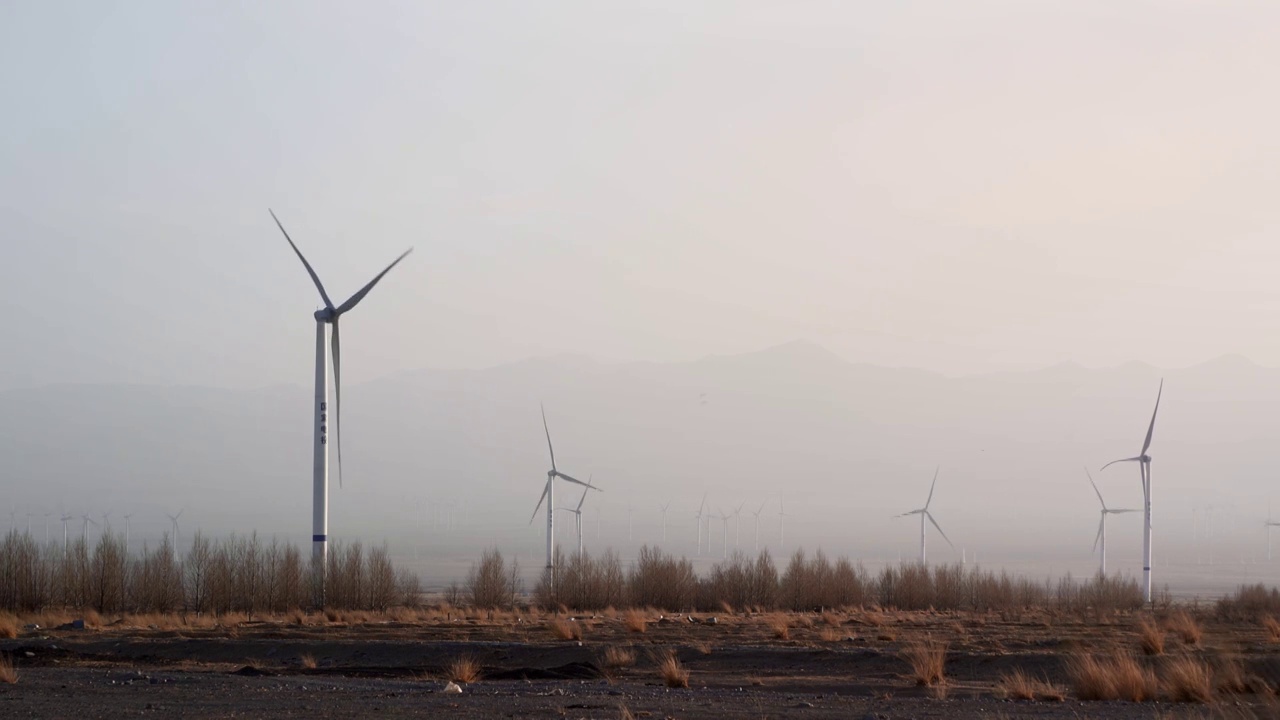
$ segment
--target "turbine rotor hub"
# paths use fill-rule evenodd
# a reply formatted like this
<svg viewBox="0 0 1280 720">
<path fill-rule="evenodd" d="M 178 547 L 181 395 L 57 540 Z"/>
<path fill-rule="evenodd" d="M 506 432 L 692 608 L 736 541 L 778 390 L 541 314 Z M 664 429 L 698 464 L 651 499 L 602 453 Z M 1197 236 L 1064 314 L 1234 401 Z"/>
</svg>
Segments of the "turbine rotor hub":
<svg viewBox="0 0 1280 720">
<path fill-rule="evenodd" d="M 314 313 L 315 319 L 319 322 L 332 323 L 336 318 L 336 314 L 332 308 L 322 308 Z"/>
</svg>

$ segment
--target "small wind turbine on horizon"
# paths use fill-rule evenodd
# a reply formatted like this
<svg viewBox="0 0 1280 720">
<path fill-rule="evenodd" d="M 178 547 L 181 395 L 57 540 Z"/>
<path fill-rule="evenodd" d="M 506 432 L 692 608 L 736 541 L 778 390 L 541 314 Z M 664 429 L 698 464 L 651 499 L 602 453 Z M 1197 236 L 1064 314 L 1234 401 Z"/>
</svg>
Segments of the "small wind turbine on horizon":
<svg viewBox="0 0 1280 720">
<path fill-rule="evenodd" d="M 731 515 L 723 512 L 723 510 L 718 508 L 718 517 L 721 519 L 723 528 L 723 557 L 727 559 L 728 555 L 727 548 L 727 528 Z"/>
<path fill-rule="evenodd" d="M 171 521 L 173 534 L 172 549 L 174 553 L 176 553 L 179 539 L 179 524 L 178 520 L 185 511 L 185 508 L 181 508 L 176 515 L 165 514 Z"/>
<path fill-rule="evenodd" d="M 697 512 L 694 517 L 697 533 L 697 546 L 696 555 L 700 557 L 702 550 L 702 535 L 704 512 L 707 494 L 704 491 L 704 496 Z M 709 537 L 708 539 L 708 552 L 709 550 Z"/>
<path fill-rule="evenodd" d="M 1269 501 L 1268 506 L 1268 517 L 1264 524 L 1267 531 L 1267 560 L 1272 561 L 1272 527 L 1280 525 L 1280 522 L 1276 522 L 1272 520 L 1271 509 L 1271 504 Z"/>
<path fill-rule="evenodd" d="M 928 497 L 923 508 L 906 512 L 894 517 L 903 517 L 917 514 L 921 516 L 920 543 L 920 561 L 923 565 L 927 562 L 926 545 L 926 519 L 934 526 L 943 538 L 954 550 L 954 546 L 928 510 L 933 496 L 940 467 L 935 470 L 935 475 L 933 479 Z"/>
<path fill-rule="evenodd" d="M 580 558 L 583 553 L 582 509 L 582 506 L 591 488 L 587 486 L 584 490 L 579 502 L 575 508 L 560 508 L 563 510 L 573 514 L 575 518 L 575 522 L 577 538 L 577 553 Z M 588 483 L 592 482 L 590 476 Z"/>
<path fill-rule="evenodd" d="M 130 528 L 130 519 L 136 512 L 130 513 L 124 515 L 125 526 L 124 533 L 124 548 L 126 556 L 128 555 Z"/>
<path fill-rule="evenodd" d="M 739 504 L 739 506 L 732 512 L 735 519 L 735 549 L 740 546 L 740 528 L 741 522 L 740 515 L 741 511 L 745 505 L 745 500 Z"/>
<path fill-rule="evenodd" d="M 1143 596 L 1145 604 L 1152 602 L 1152 550 L 1151 499 L 1152 495 L 1150 466 L 1152 458 L 1148 454 L 1148 450 L 1151 445 L 1154 427 L 1162 394 L 1163 380 L 1161 380 L 1154 409 L 1140 454 L 1136 456 L 1112 461 L 1103 466 L 1102 470 L 1119 462 L 1137 462 L 1139 466 L 1144 496 L 1144 537 L 1143 560 Z"/>
<path fill-rule="evenodd" d="M 1088 471 L 1086 466 L 1085 472 L 1100 502 L 1101 508 L 1099 529 L 1095 538 L 1094 549 L 1095 553 L 1101 546 L 1099 575 L 1106 575 L 1106 519 L 1108 514 L 1122 514 L 1140 512 L 1136 509 L 1113 509 L 1107 507 L 1099 490 Z"/>
<path fill-rule="evenodd" d="M 755 519 L 755 554 L 759 556 L 759 526 L 760 516 L 765 508 L 766 503 L 762 503 L 759 510 L 753 512 Z"/>
<path fill-rule="evenodd" d="M 65 514 L 61 516 L 61 521 L 63 525 L 64 541 L 64 556 L 68 549 L 68 521 L 69 521 L 75 518 L 71 515 L 67 515 Z"/>
<path fill-rule="evenodd" d="M 82 538 L 87 547 L 87 531 L 90 524 L 97 526 L 97 523 L 93 521 L 89 514 L 82 515 L 83 522 L 82 527 Z"/>
<path fill-rule="evenodd" d="M 788 516 L 785 512 L 783 501 L 779 499 L 780 507 L 778 515 L 779 517 L 779 549 L 785 549 L 785 518 Z"/>
<path fill-rule="evenodd" d="M 547 471 L 544 490 L 531 517 L 530 524 L 531 526 L 544 500 L 547 502 L 547 530 L 546 553 L 546 569 L 550 576 L 551 589 L 555 589 L 554 564 L 554 545 L 555 541 L 554 508 L 554 483 L 557 478 L 583 486 L 588 489 L 601 490 L 589 483 L 585 483 L 559 471 L 556 467 L 553 447 L 545 414 L 544 406 L 541 410 L 551 463 L 551 469 Z"/>
<path fill-rule="evenodd" d="M 272 217 L 308 273 L 324 303 L 324 308 L 315 311 L 316 333 L 315 391 L 313 414 L 313 568 L 319 575 L 316 585 L 317 604 L 323 608 L 327 565 L 328 523 L 328 455 L 327 451 L 328 401 L 326 342 L 326 325 L 332 325 L 329 347 L 332 355 L 335 406 L 333 422 L 335 434 L 339 480 L 342 487 L 340 428 L 340 401 L 341 395 L 339 318 L 355 307 L 388 272 L 412 252 L 412 248 L 404 252 L 369 282 L 340 305 L 334 306 L 316 273 L 285 230 L 273 211 L 269 210 Z"/>
<path fill-rule="evenodd" d="M 667 512 L 671 502 L 659 506 L 662 514 L 662 541 L 665 547 L 667 539 Z"/>
</svg>

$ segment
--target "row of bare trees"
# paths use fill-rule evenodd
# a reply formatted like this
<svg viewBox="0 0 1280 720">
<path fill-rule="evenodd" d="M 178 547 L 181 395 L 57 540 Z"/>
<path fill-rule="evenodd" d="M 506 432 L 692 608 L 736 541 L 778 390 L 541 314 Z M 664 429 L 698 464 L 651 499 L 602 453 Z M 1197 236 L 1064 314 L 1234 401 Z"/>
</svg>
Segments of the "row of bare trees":
<svg viewBox="0 0 1280 720">
<path fill-rule="evenodd" d="M 740 553 L 714 566 L 706 577 L 697 576 L 690 561 L 648 546 L 642 548 L 634 564 L 625 571 L 617 555 L 610 550 L 599 556 L 555 554 L 553 579 L 546 571 L 534 591 L 534 601 L 543 607 L 597 610 L 612 607 L 650 607 L 671 611 L 716 611 L 725 607 L 800 611 L 851 606 L 870 606 L 907 610 L 965 610 L 1014 614 L 1033 608 L 1054 608 L 1075 613 L 1103 613 L 1135 609 L 1142 606 L 1142 595 L 1135 579 L 1098 577 L 1079 582 L 1068 576 L 1055 582 L 1038 582 L 969 566 L 908 563 L 886 567 L 873 576 L 862 565 L 841 557 L 833 561 L 820 550 L 808 556 L 803 550 L 796 551 L 780 574 L 766 550 L 753 559 Z M 485 566 L 502 568 L 502 556 L 495 550 L 486 553 L 471 578 L 492 576 Z"/>
<path fill-rule="evenodd" d="M 314 605 L 316 573 L 297 547 L 273 539 L 265 544 L 256 534 L 215 540 L 196 532 L 186 556 L 176 556 L 167 534 L 158 545 L 127 554 L 121 537 L 106 532 L 92 545 L 83 537 L 66 546 L 38 543 L 31 535 L 13 530 L 0 541 L 0 610 L 30 612 L 52 609 L 94 610 L 104 613 L 166 613 L 180 611 L 202 613 L 279 613 Z M 326 580 L 325 607 L 337 610 L 380 610 L 418 602 L 419 588 L 417 577 L 394 568 L 385 544 L 366 551 L 359 542 L 346 545 L 337 544 L 331 549 Z"/>
</svg>

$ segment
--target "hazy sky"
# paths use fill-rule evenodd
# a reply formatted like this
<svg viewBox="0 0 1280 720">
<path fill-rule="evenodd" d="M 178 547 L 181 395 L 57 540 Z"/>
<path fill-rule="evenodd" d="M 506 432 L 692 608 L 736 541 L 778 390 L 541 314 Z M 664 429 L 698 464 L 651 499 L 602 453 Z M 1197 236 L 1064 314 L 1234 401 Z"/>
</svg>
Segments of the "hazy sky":
<svg viewBox="0 0 1280 720">
<path fill-rule="evenodd" d="M 408 245 L 417 249 L 344 323 L 345 371 L 355 382 L 418 366 L 479 367 L 544 353 L 573 352 L 625 359 L 673 360 L 749 350 L 804 336 L 852 360 L 963 373 L 1057 363 L 1186 365 L 1231 351 L 1280 366 L 1280 247 L 1274 232 L 1280 222 L 1280 96 L 1274 91 L 1280 6 L 1270 2 L 679 2 L 666 3 L 6 2 L 0 5 L 0 225 L 4 233 L 0 283 L 7 310 L 0 387 L 75 381 L 213 384 L 237 387 L 310 382 L 315 292 L 266 212 L 274 207 L 335 296 L 346 297 Z"/>
</svg>

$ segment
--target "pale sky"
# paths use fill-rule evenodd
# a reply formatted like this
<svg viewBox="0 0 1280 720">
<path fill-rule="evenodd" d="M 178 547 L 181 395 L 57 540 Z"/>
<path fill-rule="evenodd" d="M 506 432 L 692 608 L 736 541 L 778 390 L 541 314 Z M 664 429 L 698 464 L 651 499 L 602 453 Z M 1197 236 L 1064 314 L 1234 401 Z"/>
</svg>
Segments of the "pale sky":
<svg viewBox="0 0 1280 720">
<path fill-rule="evenodd" d="M 853 361 L 967 373 L 1075 362 L 1098 367 L 1136 360 L 1177 368 L 1230 352 L 1280 366 L 1280 242 L 1280 94 L 1275 93 L 1280 6 L 1270 2 L 763 2 L 576 3 L 168 2 L 7 2 L 0 5 L 0 220 L 6 324 L 0 388 L 66 382 L 128 382 L 246 387 L 310 383 L 316 293 L 266 212 L 274 208 L 335 296 L 345 298 L 409 245 L 417 250 L 342 322 L 347 382 L 423 367 L 481 367 L 551 352 L 663 361 L 741 352 L 806 337 Z"/>
</svg>

